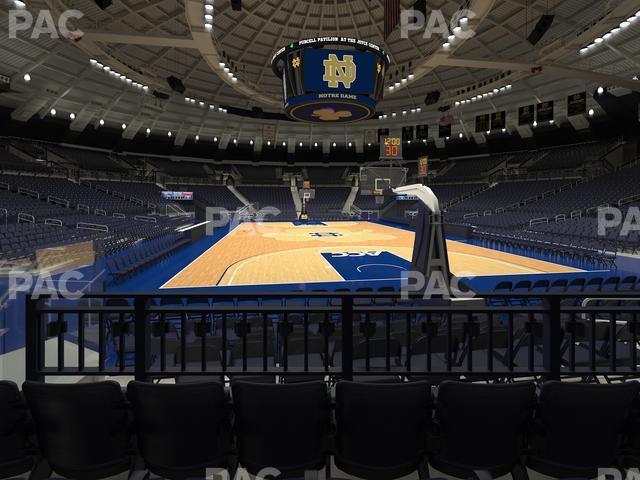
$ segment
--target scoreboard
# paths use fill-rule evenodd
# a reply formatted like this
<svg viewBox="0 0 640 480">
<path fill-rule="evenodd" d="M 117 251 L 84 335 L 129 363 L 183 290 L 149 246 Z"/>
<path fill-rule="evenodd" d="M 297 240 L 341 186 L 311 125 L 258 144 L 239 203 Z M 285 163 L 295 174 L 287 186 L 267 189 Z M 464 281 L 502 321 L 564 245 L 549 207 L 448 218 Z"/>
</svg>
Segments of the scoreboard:
<svg viewBox="0 0 640 480">
<path fill-rule="evenodd" d="M 173 201 L 193 201 L 193 192 L 184 192 L 166 191 L 161 192 L 163 199 Z"/>
<path fill-rule="evenodd" d="M 380 143 L 380 159 L 395 160 L 403 160 L 403 148 L 402 139 L 398 137 L 382 137 Z"/>
</svg>

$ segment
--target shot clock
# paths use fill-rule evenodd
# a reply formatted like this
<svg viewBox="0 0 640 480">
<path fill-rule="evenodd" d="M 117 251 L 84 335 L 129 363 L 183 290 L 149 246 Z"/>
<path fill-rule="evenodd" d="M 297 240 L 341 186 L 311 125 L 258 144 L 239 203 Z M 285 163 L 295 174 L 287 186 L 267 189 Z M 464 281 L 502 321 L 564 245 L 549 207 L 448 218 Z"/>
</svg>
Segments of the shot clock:
<svg viewBox="0 0 640 480">
<path fill-rule="evenodd" d="M 380 155 L 380 159 L 397 160 L 403 160 L 402 142 L 401 138 L 397 137 L 384 137 L 381 139 L 380 146 L 381 150 Z"/>
</svg>

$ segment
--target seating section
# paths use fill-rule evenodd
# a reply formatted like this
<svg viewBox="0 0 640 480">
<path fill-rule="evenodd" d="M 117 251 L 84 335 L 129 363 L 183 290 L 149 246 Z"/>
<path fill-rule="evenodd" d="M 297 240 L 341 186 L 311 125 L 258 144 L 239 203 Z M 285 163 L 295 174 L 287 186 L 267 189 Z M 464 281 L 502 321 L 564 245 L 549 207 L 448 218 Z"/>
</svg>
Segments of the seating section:
<svg viewBox="0 0 640 480">
<path fill-rule="evenodd" d="M 146 204 L 157 205 L 167 204 L 172 202 L 164 200 L 161 195 L 162 190 L 157 184 L 142 182 L 90 181 L 89 184 L 95 187 L 99 186 L 114 194 L 120 194 L 130 199 L 132 198 L 143 201 Z"/>
<path fill-rule="evenodd" d="M 281 169 L 267 166 L 258 168 L 254 166 L 238 165 L 234 167 L 240 174 L 242 178 L 242 183 L 250 185 L 255 184 L 259 184 L 276 185 L 282 182 Z"/>
<path fill-rule="evenodd" d="M 616 140 L 612 141 L 594 142 L 560 147 L 542 150 L 537 160 L 528 168 L 533 171 L 540 170 L 552 170 L 571 169 L 583 166 L 600 158 L 613 148 L 619 142 Z"/>
<path fill-rule="evenodd" d="M 501 183 L 453 206 L 448 211 L 448 218 L 455 218 L 463 214 L 474 212 L 482 213 L 487 210 L 494 210 L 498 208 L 505 208 L 516 203 L 522 202 L 529 199 L 534 199 L 539 197 L 546 193 L 555 191 L 570 182 L 564 180 L 549 180 L 545 181 L 535 181 L 511 182 Z"/>
<path fill-rule="evenodd" d="M 454 184 L 448 185 L 435 184 L 429 185 L 438 198 L 441 206 L 444 206 L 450 203 L 459 201 L 480 190 L 486 186 L 486 184 L 476 183 L 469 184 L 465 183 L 463 184 Z"/>
<path fill-rule="evenodd" d="M 13 142 L 11 144 L 7 143 L 0 143 L 0 172 L 5 172 L 9 171 L 18 172 L 26 172 L 44 174 L 51 173 L 52 169 L 43 162 L 31 161 L 26 161 L 12 153 L 10 149 L 15 148 L 26 153 L 34 159 L 41 159 L 39 152 L 32 152 L 24 145 Z"/>
<path fill-rule="evenodd" d="M 501 154 L 496 154 L 480 157 L 457 158 L 444 162 L 439 162 L 438 169 L 443 174 L 437 175 L 437 180 L 442 182 L 480 180 L 490 171 L 504 162 L 506 169 L 522 168 L 533 173 L 539 173 L 547 171 L 564 171 L 581 167 L 597 161 L 619 144 L 619 140 L 605 140 L 603 141 L 582 143 L 573 145 L 535 150 Z M 453 166 L 447 167 L 453 162 Z"/>
<path fill-rule="evenodd" d="M 147 470 L 168 479 L 203 478 L 207 468 L 221 471 L 237 463 L 253 475 L 281 475 L 285 478 L 302 478 L 328 468 L 330 456 L 341 471 L 358 479 L 398 478 L 410 475 L 430 479 L 430 468 L 457 478 L 497 478 L 510 473 L 515 478 L 526 478 L 525 469 L 554 478 L 595 478 L 601 468 L 637 468 L 640 464 L 634 412 L 640 388 L 638 382 L 607 384 L 543 383 L 537 395 L 535 383 L 483 384 L 444 382 L 434 390 L 427 382 L 388 384 L 337 382 L 333 409 L 330 391 L 322 381 L 293 384 L 271 384 L 249 380 L 232 383 L 233 405 L 221 384 L 210 382 L 174 385 L 131 382 L 125 392 L 117 382 L 66 384 L 24 383 L 25 405 L 15 384 L 2 381 L 0 400 L 6 427 L 0 431 L 0 443 L 10 446 L 0 451 L 0 475 L 6 477 L 29 472 L 37 459 L 37 472 L 75 478 L 104 478 L 127 472 L 142 478 Z M 32 429 L 36 431 L 37 449 L 25 442 Z M 25 417 L 26 405 L 31 416 Z"/>
<path fill-rule="evenodd" d="M 358 207 L 363 210 L 377 210 L 381 207 L 376 201 L 378 197 L 371 195 L 364 195 L 359 191 L 354 201 L 354 205 Z"/>
<path fill-rule="evenodd" d="M 335 185 L 338 183 L 343 183 L 347 177 L 349 170 L 344 167 L 313 167 L 307 166 L 302 169 L 303 178 L 310 181 L 312 186 L 323 185 Z"/>
<path fill-rule="evenodd" d="M 310 218 L 320 218 L 326 220 L 339 220 L 344 219 L 341 212 L 351 191 L 351 187 L 341 186 L 343 187 L 333 186 L 315 187 L 315 199 L 309 201 L 307 205 L 307 210 L 309 214 Z"/>
<path fill-rule="evenodd" d="M 273 207 L 279 209 L 281 213 L 272 219 L 278 221 L 287 221 L 296 220 L 297 216 L 295 206 L 293 202 L 292 193 L 290 187 L 282 186 L 271 186 L 267 187 L 249 186 L 242 186 L 237 189 L 259 210 L 266 209 Z"/>
<path fill-rule="evenodd" d="M 185 161 L 175 162 L 169 159 L 165 159 L 154 157 L 148 157 L 144 160 L 161 171 L 173 176 L 184 177 L 190 177 L 199 178 L 206 177 L 210 172 L 205 168 L 205 164 L 202 163 Z"/>
<path fill-rule="evenodd" d="M 131 167 L 113 154 L 109 152 L 57 146 L 53 147 L 49 146 L 47 149 L 64 158 L 66 162 L 76 165 L 79 169 L 86 170 L 92 170 L 122 173 Z"/>
<path fill-rule="evenodd" d="M 181 218 L 177 216 L 172 217 L 151 215 L 149 207 L 86 185 L 72 182 L 64 178 L 9 175 L 1 175 L 0 185 L 7 189 L 0 190 L 1 214 L 5 216 L 0 221 L 0 255 L 7 260 L 17 260 L 23 258 L 32 258 L 38 249 L 90 241 L 96 241 L 95 250 L 109 256 L 130 248 L 142 242 L 153 240 L 174 231 Z M 160 192 L 159 188 L 154 185 L 147 191 Z"/>
<path fill-rule="evenodd" d="M 607 251 L 636 251 L 640 242 L 640 235 L 636 230 L 625 236 L 620 235 L 622 227 L 611 228 L 603 235 L 598 235 L 597 207 L 622 204 L 623 215 L 640 204 L 640 167 L 636 166 L 593 176 L 586 172 L 581 180 L 579 170 L 569 179 L 554 179 L 554 172 L 600 157 L 620 143 L 617 139 L 551 148 L 457 159 L 453 168 L 444 167 L 445 173 L 429 183 L 444 210 L 446 222 L 473 227 L 477 242 L 541 254 L 540 245 L 559 258 L 578 257 L 591 264 L 607 264 L 610 259 Z M 189 175 L 207 179 L 220 173 L 205 164 L 190 162 L 174 162 L 167 158 L 128 158 L 95 150 L 11 140 L 3 142 L 0 152 L 0 168 L 5 160 L 16 165 L 16 172 L 0 174 L 0 219 L 4 212 L 6 224 L 46 223 L 58 225 L 59 229 L 39 227 L 33 232 L 23 225 L 5 236 L 1 254 L 11 260 L 32 254 L 34 249 L 56 244 L 66 235 L 70 241 L 98 240 L 105 243 L 107 255 L 118 254 L 147 234 L 154 238 L 174 225 L 166 215 L 185 214 L 195 208 L 192 202 L 172 202 L 162 199 L 162 186 L 152 182 L 118 180 L 114 181 L 87 179 L 77 183 L 53 168 L 16 157 L 17 152 L 35 159 L 47 150 L 82 169 L 104 170 L 129 174 L 126 167 L 135 163 L 138 174 L 151 164 L 160 172 L 189 181 Z M 296 219 L 296 210 L 289 187 L 283 185 L 282 175 L 299 175 L 310 180 L 316 191 L 316 198 L 308 202 L 307 210 L 311 219 L 344 220 L 342 210 L 351 191 L 349 177 L 358 170 L 344 167 L 259 167 L 241 165 L 230 168 L 229 173 L 238 180 L 237 190 L 258 208 L 275 207 L 282 212 L 275 220 L 288 221 Z M 224 185 L 167 183 L 165 189 L 193 192 L 197 200 L 233 211 L 244 208 L 243 203 Z M 504 163 L 509 168 L 523 165 L 525 170 L 551 179 L 511 180 L 507 177 L 482 178 L 489 169 Z M 353 205 L 364 211 L 379 211 L 381 207 L 374 197 L 358 193 Z M 410 225 L 411 219 L 406 212 L 415 210 L 415 205 L 407 205 L 404 213 L 399 209 L 388 211 L 384 219 Z M 92 230 L 77 232 L 79 223 L 100 225 L 109 235 Z M 126 221 L 131 218 L 153 215 L 155 221 L 147 225 Z M 371 213 L 364 213 L 363 218 L 371 218 Z M 50 238 L 42 232 L 51 232 Z"/>
<path fill-rule="evenodd" d="M 112 257 L 107 260 L 107 269 L 115 282 L 119 282 L 124 280 L 139 272 L 145 268 L 154 264 L 158 261 L 169 256 L 181 247 L 190 244 L 190 240 L 179 234 L 171 234 L 163 236 L 156 240 L 147 242 L 143 245 L 124 254 Z"/>
<path fill-rule="evenodd" d="M 439 179 L 448 181 L 459 180 L 476 180 L 483 178 L 487 172 L 499 165 L 510 157 L 506 155 L 494 155 L 496 156 L 473 157 L 460 159 L 456 159 L 454 165 Z"/>
<path fill-rule="evenodd" d="M 59 204 L 69 201 L 69 206 L 78 210 L 78 206 L 87 206 L 92 214 L 96 209 L 103 210 L 109 215 L 116 213 L 145 214 L 149 212 L 149 208 L 133 203 L 127 199 L 112 196 L 105 192 L 93 189 L 88 184 L 78 184 L 65 178 L 28 176 L 15 176 L 5 175 L 0 177 L 0 181 L 5 182 L 13 191 L 26 190 L 25 194 L 37 194 L 40 200 L 46 200 L 50 197 L 54 197 L 54 202 Z"/>
<path fill-rule="evenodd" d="M 623 231 L 624 227 L 624 223 L 620 222 L 620 224 L 605 228 L 603 236 L 599 231 L 598 220 L 596 216 L 583 217 L 564 219 L 556 221 L 550 219 L 550 223 L 544 223 L 538 224 L 529 228 L 530 232 L 540 233 L 569 240 L 573 243 L 577 243 L 588 242 L 598 238 L 626 250 L 628 249 L 635 251 L 640 245 L 640 232 L 636 229 L 631 229 L 628 231 Z M 621 219 L 633 218 L 633 212 L 629 212 L 629 208 L 638 208 L 639 204 L 635 204 L 621 208 Z"/>
<path fill-rule="evenodd" d="M 234 211 L 244 206 L 240 200 L 224 185 L 194 185 L 170 184 L 166 187 L 173 191 L 189 191 L 194 193 L 194 199 L 203 201 L 210 206 L 225 208 L 230 211 Z"/>
<path fill-rule="evenodd" d="M 507 243 L 519 238 L 528 242 L 540 241 L 549 244 L 576 245 L 594 249 L 609 248 L 636 251 L 638 244 L 638 232 L 631 231 L 627 236 L 620 235 L 623 225 L 608 229 L 603 236 L 598 233 L 597 207 L 617 206 L 623 201 L 622 214 L 626 215 L 630 208 L 638 204 L 640 177 L 640 167 L 636 166 L 599 176 L 581 183 L 569 183 L 565 180 L 556 180 L 501 183 L 448 209 L 446 216 L 447 222 L 478 226 L 478 238 L 485 242 L 488 233 L 492 236 L 502 236 Z M 506 208 L 505 212 L 495 212 L 500 208 Z"/>
</svg>

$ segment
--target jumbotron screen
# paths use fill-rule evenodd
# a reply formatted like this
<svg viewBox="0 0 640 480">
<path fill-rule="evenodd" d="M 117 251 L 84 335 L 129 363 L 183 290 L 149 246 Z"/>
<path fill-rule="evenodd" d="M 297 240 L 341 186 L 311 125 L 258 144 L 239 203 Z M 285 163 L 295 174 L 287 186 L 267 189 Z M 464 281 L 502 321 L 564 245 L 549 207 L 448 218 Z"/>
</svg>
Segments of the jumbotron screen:
<svg viewBox="0 0 640 480">
<path fill-rule="evenodd" d="M 380 47 L 369 42 L 353 38 L 343 37 L 320 37 L 291 43 L 277 51 L 272 60 L 273 71 L 282 81 L 285 113 L 293 120 L 315 123 L 351 123 L 371 118 L 375 113 L 377 104 L 383 97 L 385 76 L 390 60 L 388 54 Z"/>
</svg>

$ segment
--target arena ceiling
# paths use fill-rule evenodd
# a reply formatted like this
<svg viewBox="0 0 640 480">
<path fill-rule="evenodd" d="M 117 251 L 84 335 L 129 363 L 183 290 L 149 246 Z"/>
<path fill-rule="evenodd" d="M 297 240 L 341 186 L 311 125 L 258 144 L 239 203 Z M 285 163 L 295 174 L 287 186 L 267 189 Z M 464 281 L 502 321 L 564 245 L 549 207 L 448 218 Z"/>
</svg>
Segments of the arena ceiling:
<svg viewBox="0 0 640 480">
<path fill-rule="evenodd" d="M 500 110 L 515 111 L 519 105 L 557 99 L 561 117 L 565 96 L 580 90 L 591 92 L 600 85 L 633 89 L 635 75 L 640 74 L 640 18 L 582 56 L 579 50 L 640 11 L 640 0 L 428 0 L 429 10 L 440 10 L 447 21 L 464 5 L 478 14 L 470 23 L 476 35 L 444 49 L 441 35 L 425 38 L 422 30 L 402 39 L 399 28 L 385 41 L 383 37 L 383 0 L 243 0 L 243 11 L 232 11 L 229 0 L 214 0 L 213 29 L 205 29 L 203 0 L 114 0 L 112 6 L 102 11 L 92 0 L 25 0 L 26 8 L 35 16 L 47 9 L 56 17 L 67 9 L 77 9 L 85 15 L 76 24 L 85 33 L 79 40 L 55 39 L 46 34 L 34 39 L 31 31 L 18 32 L 17 38 L 10 38 L 9 11 L 16 8 L 14 0 L 0 0 L 2 19 L 0 23 L 0 74 L 12 77 L 12 92 L 0 95 L 0 105 L 15 108 L 13 118 L 24 121 L 35 115 L 46 116 L 54 108 L 59 116 L 75 115 L 70 128 L 80 131 L 90 124 L 126 125 L 123 136 L 131 138 L 139 131 L 172 132 L 179 144 L 190 136 L 232 138 L 260 138 L 265 123 L 276 123 L 278 139 L 287 141 L 358 140 L 364 130 L 427 123 L 435 127 L 441 114 L 435 106 L 426 107 L 423 102 L 428 92 L 441 91 L 441 105 L 452 105 L 449 114 L 455 118 L 454 132 L 473 132 L 474 115 Z M 334 35 L 360 38 L 383 46 L 391 57 L 389 86 L 412 72 L 414 79 L 386 94 L 378 109 L 388 117 L 350 126 L 312 126 L 290 122 L 257 120 L 221 112 L 224 106 L 245 108 L 260 107 L 269 112 L 282 112 L 282 88 L 270 65 L 272 54 L 280 47 L 305 38 Z M 458 107 L 454 104 L 473 95 L 460 90 L 492 80 L 477 93 L 510 85 L 503 93 Z M 525 39 L 545 12 L 556 16 L 551 29 L 535 47 Z M 165 79 L 170 75 L 181 79 L 188 90 L 182 95 L 170 90 Z M 233 81 L 220 67 L 221 60 L 230 65 L 238 80 Z M 155 89 L 171 95 L 168 100 L 158 100 L 149 93 Z M 120 73 L 124 80 L 97 67 L 96 61 Z M 514 115 L 507 113 L 511 130 L 516 128 Z M 410 8 L 415 0 L 401 0 L 402 8 Z M 31 81 L 22 80 L 29 73 Z"/>
</svg>

